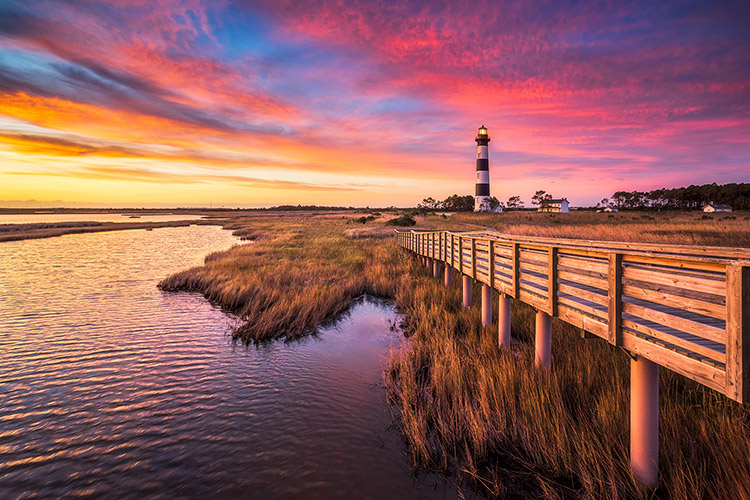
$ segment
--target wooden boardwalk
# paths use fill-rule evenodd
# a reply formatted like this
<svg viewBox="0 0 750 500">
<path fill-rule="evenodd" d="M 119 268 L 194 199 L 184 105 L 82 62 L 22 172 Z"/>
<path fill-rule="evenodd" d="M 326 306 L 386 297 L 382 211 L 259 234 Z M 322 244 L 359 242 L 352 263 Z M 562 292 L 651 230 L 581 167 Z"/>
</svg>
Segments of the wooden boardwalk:
<svg viewBox="0 0 750 500">
<path fill-rule="evenodd" d="M 424 231 L 397 231 L 397 243 L 419 255 L 441 263 L 496 290 L 503 296 L 519 300 L 631 352 L 716 390 L 741 403 L 750 403 L 750 249 L 628 243 L 514 236 L 482 231 L 472 232 Z"/>
</svg>

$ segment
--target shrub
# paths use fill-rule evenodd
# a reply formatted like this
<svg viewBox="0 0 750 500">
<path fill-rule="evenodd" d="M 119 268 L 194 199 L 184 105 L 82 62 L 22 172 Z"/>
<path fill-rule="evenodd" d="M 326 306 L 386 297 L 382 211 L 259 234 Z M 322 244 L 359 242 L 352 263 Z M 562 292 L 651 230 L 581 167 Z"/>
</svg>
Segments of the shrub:
<svg viewBox="0 0 750 500">
<path fill-rule="evenodd" d="M 412 216 L 408 215 L 403 215 L 403 216 L 396 218 L 390 220 L 386 222 L 386 225 L 391 226 L 416 226 L 416 220 Z"/>
</svg>

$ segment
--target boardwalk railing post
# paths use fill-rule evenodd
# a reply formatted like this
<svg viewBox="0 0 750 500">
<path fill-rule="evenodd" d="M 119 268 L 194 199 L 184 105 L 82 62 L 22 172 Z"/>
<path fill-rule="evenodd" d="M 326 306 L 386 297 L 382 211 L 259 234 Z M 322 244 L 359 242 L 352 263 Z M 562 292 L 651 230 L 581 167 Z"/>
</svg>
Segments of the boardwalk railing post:
<svg viewBox="0 0 750 500">
<path fill-rule="evenodd" d="M 487 264 L 489 279 L 489 284 L 483 284 L 482 291 L 482 325 L 485 327 L 492 325 L 492 304 L 494 281 L 494 243 L 491 239 L 488 243 L 488 257 Z"/>
<path fill-rule="evenodd" d="M 546 368 L 550 366 L 551 360 L 551 321 L 552 317 L 547 313 L 540 309 L 536 313 L 535 356 L 535 365 L 540 368 Z"/>
<path fill-rule="evenodd" d="M 476 240 L 475 238 L 471 238 L 471 276 L 475 281 L 476 279 Z"/>
<path fill-rule="evenodd" d="M 464 269 L 463 248 L 463 237 L 459 235 L 459 244 L 458 248 L 459 258 L 459 272 L 463 274 L 464 273 Z"/>
<path fill-rule="evenodd" d="M 519 280 L 520 276 L 519 263 L 519 245 L 515 241 L 512 245 L 512 287 L 513 297 L 517 299 L 520 298 L 520 287 Z"/>
<path fill-rule="evenodd" d="M 727 333 L 726 352 L 726 381 L 729 394 L 734 399 L 743 403 L 750 403 L 750 266 L 734 263 L 727 267 L 727 314 L 726 329 Z"/>
<path fill-rule="evenodd" d="M 451 234 L 451 241 L 450 250 L 451 260 L 450 258 L 451 267 L 455 267 L 455 252 L 454 248 L 455 242 L 455 235 Z"/>
<path fill-rule="evenodd" d="M 558 249 L 550 246 L 548 256 L 548 284 L 547 282 L 548 294 L 547 311 L 549 315 L 553 316 L 553 317 L 557 315 L 557 259 Z"/>
<path fill-rule="evenodd" d="M 500 347 L 504 346 L 509 347 L 511 343 L 511 298 L 504 294 L 502 294 L 499 300 L 498 317 L 499 315 L 498 326 L 498 343 Z"/>
<path fill-rule="evenodd" d="M 445 233 L 446 232 L 442 231 L 439 234 L 440 238 L 439 239 L 439 252 L 440 260 L 444 262 L 445 262 L 446 258 L 445 247 Z"/>
<path fill-rule="evenodd" d="M 608 281 L 608 341 L 614 345 L 622 345 L 622 275 L 623 271 L 622 264 L 622 254 L 609 254 Z"/>
<path fill-rule="evenodd" d="M 462 283 L 463 307 L 470 307 L 472 300 L 472 283 L 473 281 L 471 277 L 463 273 L 462 278 Z"/>
<path fill-rule="evenodd" d="M 490 288 L 495 288 L 495 262 L 494 241 L 490 239 L 488 246 L 488 262 L 489 284 Z"/>
<path fill-rule="evenodd" d="M 447 234 L 444 230 L 441 234 L 442 242 L 442 259 L 444 263 L 447 263 L 448 259 L 448 253 L 447 249 L 448 245 L 448 236 Z"/>
<path fill-rule="evenodd" d="M 645 484 L 651 487 L 655 486 L 658 480 L 658 456 L 659 434 L 658 422 L 659 406 L 659 368 L 657 364 L 641 356 L 637 356 L 631 360 L 630 448 L 631 460 L 631 468 L 636 477 Z"/>
</svg>

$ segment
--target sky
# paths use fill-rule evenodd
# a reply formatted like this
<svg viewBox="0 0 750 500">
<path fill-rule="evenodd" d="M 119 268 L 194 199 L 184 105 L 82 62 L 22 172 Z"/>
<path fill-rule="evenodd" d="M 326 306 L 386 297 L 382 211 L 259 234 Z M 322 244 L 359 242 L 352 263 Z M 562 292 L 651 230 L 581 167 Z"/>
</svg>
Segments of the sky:
<svg viewBox="0 0 750 500">
<path fill-rule="evenodd" d="M 490 1 L 278 0 L 92 1 L 0 0 L 0 206 L 39 205 L 115 206 L 265 206 L 285 204 L 364 206 L 412 206 L 428 196 L 436 198 L 474 193 L 477 127 L 489 128 L 491 193 L 502 201 L 518 194 L 528 205 L 536 189 L 569 199 L 573 206 L 589 206 L 619 190 L 645 190 L 705 183 L 750 182 L 750 5 L 747 1 L 663 2 Z"/>
</svg>

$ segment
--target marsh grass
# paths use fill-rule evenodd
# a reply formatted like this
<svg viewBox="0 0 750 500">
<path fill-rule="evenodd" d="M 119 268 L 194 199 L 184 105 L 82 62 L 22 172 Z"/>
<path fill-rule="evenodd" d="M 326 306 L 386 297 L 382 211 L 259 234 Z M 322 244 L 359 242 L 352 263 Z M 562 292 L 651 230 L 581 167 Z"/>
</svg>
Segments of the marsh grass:
<svg viewBox="0 0 750 500">
<path fill-rule="evenodd" d="M 266 218 L 259 217 L 249 220 L 256 242 L 209 255 L 204 265 L 170 276 L 158 285 L 162 289 L 200 292 L 212 302 L 244 319 L 242 326 L 234 330 L 234 336 L 247 342 L 268 340 L 280 337 L 292 339 L 313 331 L 323 322 L 345 311 L 353 298 L 365 294 L 381 297 L 393 297 L 400 280 L 405 279 L 415 270 L 400 258 L 400 252 L 392 238 L 393 230 L 380 227 L 352 229 L 345 219 L 318 216 L 304 217 L 285 216 Z M 235 221 L 229 227 L 242 234 Z M 386 231 L 390 237 L 384 239 Z"/>
<path fill-rule="evenodd" d="M 454 469 L 489 496 L 504 498 L 644 498 L 652 495 L 633 480 L 628 463 L 629 437 L 629 356 L 599 339 L 582 339 L 580 330 L 555 319 L 553 326 L 552 370 L 535 370 L 533 338 L 534 309 L 515 301 L 512 319 L 513 349 L 497 349 L 497 328 L 481 329 L 478 301 L 468 310 L 461 308 L 459 287 L 446 290 L 434 279 L 401 294 L 396 300 L 409 321 L 410 347 L 391 353 L 386 377 L 390 401 L 397 410 L 402 431 L 412 451 L 415 465 L 440 471 Z M 661 483 L 654 495 L 658 498 L 750 498 L 750 415 L 745 408 L 695 383 L 662 369 L 660 422 L 661 444 L 660 455 Z"/>
<path fill-rule="evenodd" d="M 533 309 L 515 301 L 512 315 L 513 347 L 502 351 L 496 347 L 497 329 L 480 327 L 478 295 L 472 308 L 461 308 L 458 284 L 447 290 L 390 238 L 382 238 L 376 224 L 356 236 L 346 233 L 353 227 L 345 218 L 321 215 L 313 218 L 292 216 L 256 218 L 245 222 L 262 236 L 252 243 L 208 256 L 205 265 L 169 277 L 159 285 L 164 289 L 197 291 L 243 318 L 234 335 L 248 342 L 280 338 L 298 338 L 345 310 L 352 299 L 364 293 L 393 299 L 403 315 L 402 329 L 410 339 L 404 347 L 392 351 L 386 365 L 387 394 L 416 468 L 454 472 L 486 496 L 505 498 L 750 498 L 750 415 L 744 407 L 667 370 L 661 370 L 660 446 L 660 485 L 654 493 L 645 490 L 633 479 L 629 467 L 629 356 L 597 338 L 584 340 L 576 329 L 555 319 L 553 323 L 552 369 L 544 372 L 533 368 Z M 563 225 L 542 220 L 534 234 L 549 236 L 619 236 L 624 229 L 621 220 L 594 213 L 598 219 L 570 219 Z M 651 236 L 671 243 L 688 223 L 677 217 L 670 223 L 638 217 L 628 230 L 664 230 Z M 434 216 L 418 217 L 418 227 L 463 228 L 462 223 L 501 225 L 492 218 L 466 215 L 447 220 Z M 725 232 L 718 236 L 700 236 L 717 244 L 739 246 L 733 231 L 742 231 L 741 220 L 730 220 L 731 226 L 710 229 Z M 519 221 L 528 235 L 534 230 L 525 215 Z"/>
<path fill-rule="evenodd" d="M 454 223 L 462 223 L 495 229 L 503 233 L 547 237 L 559 237 L 592 240 L 627 241 L 649 243 L 665 243 L 690 245 L 750 247 L 750 219 L 747 212 L 735 212 L 732 218 L 706 215 L 702 212 L 620 212 L 616 213 L 574 212 L 563 214 L 555 214 L 511 211 L 503 214 L 457 214 L 452 217 Z"/>
</svg>

